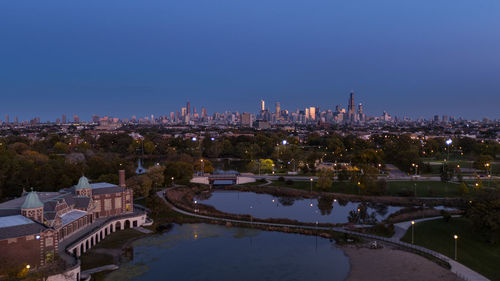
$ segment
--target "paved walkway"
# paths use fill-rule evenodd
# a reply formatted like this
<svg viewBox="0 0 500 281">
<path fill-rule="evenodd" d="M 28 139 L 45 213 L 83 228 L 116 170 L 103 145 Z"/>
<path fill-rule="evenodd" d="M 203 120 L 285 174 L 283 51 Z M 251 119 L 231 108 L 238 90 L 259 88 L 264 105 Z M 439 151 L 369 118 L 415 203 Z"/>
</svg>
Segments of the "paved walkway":
<svg viewBox="0 0 500 281">
<path fill-rule="evenodd" d="M 95 268 L 94 268 L 87 270 L 81 272 L 82 275 L 91 275 L 95 273 L 103 271 L 114 270 L 119 269 L 119 266 L 112 264 L 111 265 L 107 265 Z"/>
<path fill-rule="evenodd" d="M 407 231 L 411 226 L 411 221 L 404 221 L 406 222 L 395 223 L 394 225 L 394 229 L 395 233 L 392 237 L 393 239 L 400 240 L 403 238 Z M 438 217 L 434 217 L 419 219 L 415 219 L 414 222 L 417 223 L 425 221 L 440 219 L 442 219 L 442 216 L 436 216 Z M 455 215 L 451 217 L 460 217 L 460 215 Z"/>
<path fill-rule="evenodd" d="M 431 255 L 439 259 L 449 263 L 451 267 L 451 271 L 461 278 L 468 281 L 488 281 L 489 279 L 461 264 L 439 253 L 420 246 L 415 245 L 403 242 L 396 238 L 387 238 L 379 236 L 350 231 L 340 227 L 320 227 L 274 223 L 260 222 L 251 222 L 243 220 L 228 219 L 197 214 L 185 211 L 178 208 L 166 200 L 164 194 L 165 190 L 157 192 L 157 195 L 169 206 L 176 212 L 186 215 L 205 219 L 237 223 L 251 224 L 268 226 L 283 227 L 317 230 L 331 230 L 342 233 L 345 233 L 361 237 L 382 241 L 400 246 L 409 249 Z M 401 229 L 405 226 L 402 222 Z"/>
</svg>

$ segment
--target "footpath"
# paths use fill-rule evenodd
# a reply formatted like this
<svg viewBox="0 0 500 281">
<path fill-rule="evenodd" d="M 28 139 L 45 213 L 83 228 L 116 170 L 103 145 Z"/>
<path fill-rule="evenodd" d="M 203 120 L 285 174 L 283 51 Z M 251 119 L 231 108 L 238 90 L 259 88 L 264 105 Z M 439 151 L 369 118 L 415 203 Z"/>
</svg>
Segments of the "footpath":
<svg viewBox="0 0 500 281">
<path fill-rule="evenodd" d="M 448 257 L 439 253 L 420 246 L 400 241 L 406 231 L 411 225 L 411 221 L 395 224 L 395 234 L 393 237 L 389 238 L 368 234 L 347 230 L 341 227 L 332 227 L 308 226 L 287 224 L 260 222 L 222 218 L 203 215 L 189 212 L 176 207 L 165 198 L 165 190 L 157 191 L 157 196 L 161 198 L 172 210 L 185 215 L 204 219 L 236 223 L 251 224 L 269 226 L 295 228 L 314 230 L 330 230 L 370 239 L 372 239 L 389 243 L 418 252 L 424 253 L 432 256 L 450 264 L 451 268 L 450 271 L 456 274 L 460 278 L 467 281 L 488 281 L 489 279 Z M 426 219 L 414 220 L 416 223 L 428 220 L 437 219 L 435 218 L 424 218 Z"/>
</svg>

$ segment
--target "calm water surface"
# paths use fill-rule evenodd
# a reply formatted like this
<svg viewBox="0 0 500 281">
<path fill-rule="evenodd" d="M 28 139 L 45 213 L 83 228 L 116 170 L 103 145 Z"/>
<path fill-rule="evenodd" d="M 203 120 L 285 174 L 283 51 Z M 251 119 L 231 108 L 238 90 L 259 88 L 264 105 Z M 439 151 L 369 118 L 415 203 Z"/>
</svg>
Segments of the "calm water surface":
<svg viewBox="0 0 500 281">
<path fill-rule="evenodd" d="M 228 228 L 224 226 L 201 224 L 186 224 L 181 226 L 176 224 L 170 232 L 152 236 L 133 242 L 133 259 L 129 262 L 124 264 L 116 271 L 107 276 L 106 280 L 213 280 L 220 281 L 239 280 L 243 281 L 268 280 L 302 280 L 333 281 L 346 279 L 350 268 L 349 261 L 342 251 L 334 246 L 330 240 L 322 238 L 302 235 L 263 231 L 249 228 Z"/>
<path fill-rule="evenodd" d="M 225 191 L 215 191 L 208 199 L 202 198 L 194 198 L 200 203 L 212 206 L 221 211 L 229 213 L 240 214 L 248 214 L 258 218 L 285 218 L 297 220 L 303 222 L 336 223 L 344 223 L 348 222 L 349 211 L 358 209 L 360 202 L 355 202 L 343 201 L 332 198 L 306 199 L 296 199 L 289 197 L 276 197 L 266 194 L 259 194 L 251 192 Z M 402 209 L 402 207 L 375 203 L 366 203 L 368 207 L 366 211 L 370 214 L 374 212 L 378 221 L 385 219 L 390 214 Z"/>
</svg>

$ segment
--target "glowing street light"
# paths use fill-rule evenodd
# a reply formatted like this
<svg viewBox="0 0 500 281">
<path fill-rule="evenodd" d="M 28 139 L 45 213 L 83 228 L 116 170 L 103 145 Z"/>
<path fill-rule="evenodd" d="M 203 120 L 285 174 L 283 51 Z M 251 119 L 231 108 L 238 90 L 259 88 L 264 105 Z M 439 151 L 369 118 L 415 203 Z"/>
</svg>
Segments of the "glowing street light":
<svg viewBox="0 0 500 281">
<path fill-rule="evenodd" d="M 285 145 L 287 145 L 287 140 L 282 140 L 282 144 Z"/>
<path fill-rule="evenodd" d="M 30 264 L 26 265 L 26 269 L 30 269 L 30 265 L 28 265 Z"/>
<path fill-rule="evenodd" d="M 415 222 L 413 221 L 411 221 L 412 231 L 412 244 L 414 244 L 414 228 Z"/>
<path fill-rule="evenodd" d="M 313 178 L 310 178 L 310 191 L 312 194 L 312 188 Z"/>
<path fill-rule="evenodd" d="M 457 260 L 457 245 L 458 235 L 454 235 L 453 237 L 455 242 L 455 260 Z"/>
</svg>

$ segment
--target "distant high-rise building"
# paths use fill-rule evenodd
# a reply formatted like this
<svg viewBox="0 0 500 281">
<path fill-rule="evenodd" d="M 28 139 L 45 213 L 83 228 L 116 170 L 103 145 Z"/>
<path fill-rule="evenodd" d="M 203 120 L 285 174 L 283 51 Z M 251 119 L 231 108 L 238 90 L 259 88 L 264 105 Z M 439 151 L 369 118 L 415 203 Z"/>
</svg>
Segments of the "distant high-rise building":
<svg viewBox="0 0 500 281">
<path fill-rule="evenodd" d="M 275 107 L 275 111 L 276 119 L 277 121 L 281 119 L 281 113 L 280 102 L 276 102 Z"/>
<path fill-rule="evenodd" d="M 74 123 L 79 123 L 80 121 L 79 116 L 78 115 L 74 115 L 73 117 Z"/>
<path fill-rule="evenodd" d="M 261 108 L 261 112 L 264 111 L 265 111 L 265 101 L 263 100 L 260 101 Z"/>
<path fill-rule="evenodd" d="M 309 110 L 309 119 L 312 120 L 316 120 L 316 107 L 310 107 Z"/>
<path fill-rule="evenodd" d="M 355 111 L 354 97 L 354 93 L 352 92 L 351 91 L 349 100 L 348 105 L 348 114 L 353 114 Z"/>
<path fill-rule="evenodd" d="M 62 114 L 62 123 L 65 124 L 67 123 L 67 119 L 65 114 Z"/>
<path fill-rule="evenodd" d="M 203 106 L 201 109 L 201 118 L 206 118 L 207 116 L 207 112 L 205 108 Z"/>
<path fill-rule="evenodd" d="M 190 107 L 190 101 L 187 101 L 186 108 L 186 114 L 189 115 L 191 114 Z"/>
<path fill-rule="evenodd" d="M 9 114 L 5 115 L 5 123 L 8 124 L 9 122 L 9 115 L 7 115 Z"/>
<path fill-rule="evenodd" d="M 95 115 L 92 115 L 92 122 L 95 123 L 99 123 L 99 116 Z"/>
<path fill-rule="evenodd" d="M 252 115 L 249 113 L 245 112 L 241 114 L 241 126 L 246 127 L 252 127 L 253 120 L 252 119 Z"/>
<path fill-rule="evenodd" d="M 14 120 L 14 124 L 18 125 L 17 124 L 19 123 L 19 120 L 17 116 L 16 116 Z"/>
</svg>

